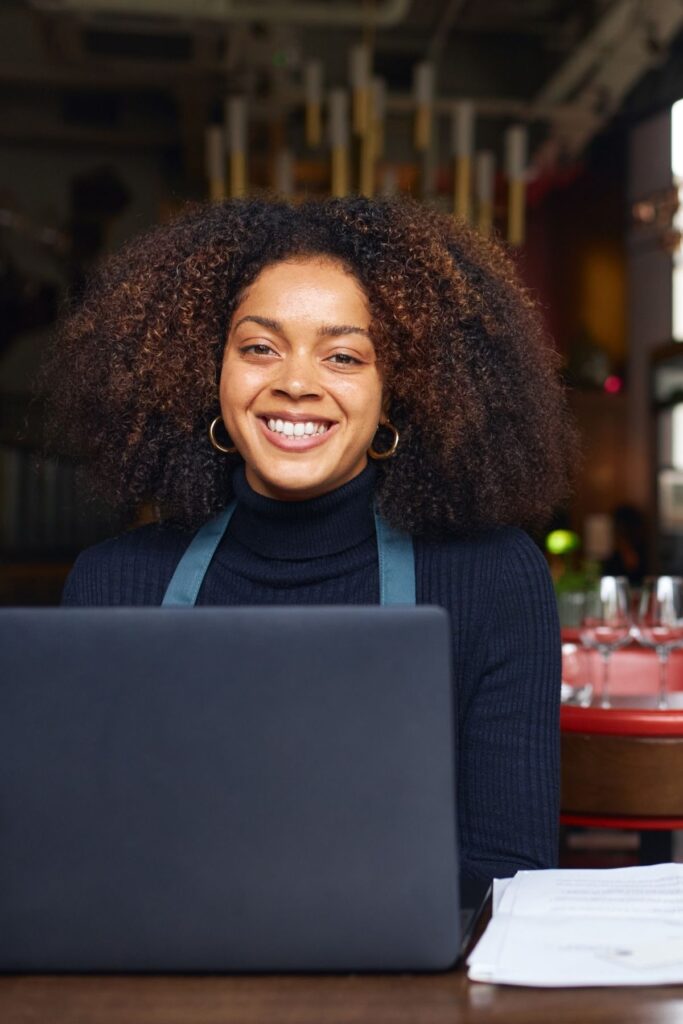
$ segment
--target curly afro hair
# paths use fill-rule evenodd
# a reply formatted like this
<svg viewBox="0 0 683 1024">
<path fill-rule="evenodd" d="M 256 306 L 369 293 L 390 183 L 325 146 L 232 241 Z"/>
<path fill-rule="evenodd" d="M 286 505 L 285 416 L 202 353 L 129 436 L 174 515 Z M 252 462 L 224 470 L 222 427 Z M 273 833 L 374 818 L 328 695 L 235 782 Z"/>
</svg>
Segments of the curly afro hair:
<svg viewBox="0 0 683 1024">
<path fill-rule="evenodd" d="M 230 500 L 232 471 L 240 457 L 219 455 L 210 445 L 206 427 L 219 411 L 218 385 L 228 325 L 241 293 L 267 265 L 298 256 L 327 255 L 354 273 L 369 298 L 372 337 L 389 400 L 388 411 L 402 438 L 396 456 L 378 465 L 377 504 L 390 523 L 417 536 L 468 534 L 503 523 L 538 529 L 565 494 L 567 454 L 573 439 L 553 351 L 545 337 L 539 314 L 503 247 L 451 218 L 404 199 L 373 201 L 358 197 L 295 205 L 264 199 L 233 201 L 193 208 L 174 222 L 151 231 L 108 259 L 94 274 L 79 305 L 63 321 L 51 366 L 53 431 L 88 464 L 100 492 L 117 505 L 132 509 L 144 501 L 155 501 L 162 518 L 193 528 L 219 511 Z"/>
</svg>

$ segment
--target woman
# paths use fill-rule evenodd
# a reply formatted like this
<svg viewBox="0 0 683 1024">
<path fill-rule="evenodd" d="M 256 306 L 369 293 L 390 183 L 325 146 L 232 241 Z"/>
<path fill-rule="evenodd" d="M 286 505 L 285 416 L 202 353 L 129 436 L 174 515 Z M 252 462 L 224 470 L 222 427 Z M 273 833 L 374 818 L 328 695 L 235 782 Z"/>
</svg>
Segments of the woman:
<svg viewBox="0 0 683 1024">
<path fill-rule="evenodd" d="M 378 560 L 372 504 L 389 525 L 414 537 L 416 601 L 444 606 L 451 613 L 459 737 L 458 779 L 461 857 L 465 878 L 484 879 L 555 863 L 558 804 L 559 635 L 553 593 L 543 557 L 519 526 L 537 527 L 562 495 L 567 436 L 561 392 L 535 308 L 501 248 L 448 218 L 407 202 L 356 199 L 292 205 L 262 201 L 231 202 L 199 209 L 135 242 L 99 270 L 80 307 L 66 320 L 58 352 L 59 377 L 54 397 L 59 436 L 69 436 L 112 498 L 131 509 L 152 500 L 161 519 L 82 553 L 65 587 L 64 602 L 71 605 L 160 604 L 196 529 L 236 499 L 236 508 L 198 589 L 197 604 L 370 604 L 378 601 Z"/>
</svg>

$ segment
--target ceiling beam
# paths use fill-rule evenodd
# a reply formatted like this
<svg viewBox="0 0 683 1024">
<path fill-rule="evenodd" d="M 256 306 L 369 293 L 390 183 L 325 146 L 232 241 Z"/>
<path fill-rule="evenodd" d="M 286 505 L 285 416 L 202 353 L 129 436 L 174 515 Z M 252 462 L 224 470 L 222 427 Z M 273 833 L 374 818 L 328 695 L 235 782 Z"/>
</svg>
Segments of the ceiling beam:
<svg viewBox="0 0 683 1024">
<path fill-rule="evenodd" d="M 563 125 L 554 119 L 553 136 L 563 150 L 571 156 L 579 155 L 594 135 L 602 129 L 617 112 L 626 96 L 648 70 L 662 63 L 675 36 L 683 27 L 683 0 L 617 0 L 593 29 L 540 91 L 535 101 L 540 107 L 559 103 L 575 107 L 579 116 L 572 122 L 565 118 Z"/>
<path fill-rule="evenodd" d="M 390 27 L 402 21 L 409 12 L 413 0 L 376 0 L 372 5 L 360 0 L 332 4 L 327 0 L 312 2 L 272 0 L 255 4 L 252 0 L 29 0 L 30 5 L 39 10 L 54 12 L 76 11 L 86 15 L 107 14 L 151 15 L 189 20 L 205 20 L 225 23 L 245 21 L 266 23 L 295 24 L 311 26 Z"/>
<path fill-rule="evenodd" d="M 0 122 L 0 142 L 7 144 L 27 145 L 41 148 L 48 147 L 77 147 L 82 146 L 109 149 L 156 150 L 177 146 L 181 141 L 178 132 L 162 130 L 131 130 L 115 128 L 78 127 L 49 121 L 23 121 L 2 118 Z"/>
</svg>

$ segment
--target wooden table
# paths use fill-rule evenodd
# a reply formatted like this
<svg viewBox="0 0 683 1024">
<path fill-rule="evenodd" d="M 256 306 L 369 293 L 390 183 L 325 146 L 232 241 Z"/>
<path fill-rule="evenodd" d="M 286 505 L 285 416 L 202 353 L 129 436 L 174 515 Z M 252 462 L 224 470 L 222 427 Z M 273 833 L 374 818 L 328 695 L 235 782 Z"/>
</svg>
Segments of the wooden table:
<svg viewBox="0 0 683 1024">
<path fill-rule="evenodd" d="M 470 983 L 462 970 L 430 976 L 180 977 L 0 977 L 0 1021 L 4 1024 L 409 1024 L 578 1024 L 672 1024 L 683 1020 L 683 987 L 542 990 Z"/>
</svg>

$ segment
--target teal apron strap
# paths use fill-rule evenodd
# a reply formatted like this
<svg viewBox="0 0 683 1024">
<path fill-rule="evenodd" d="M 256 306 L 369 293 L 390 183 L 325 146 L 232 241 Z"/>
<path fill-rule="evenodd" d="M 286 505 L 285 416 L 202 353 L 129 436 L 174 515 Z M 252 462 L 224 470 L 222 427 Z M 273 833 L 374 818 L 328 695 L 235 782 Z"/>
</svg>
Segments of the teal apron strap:
<svg viewBox="0 0 683 1024">
<path fill-rule="evenodd" d="M 226 530 L 237 503 L 233 501 L 221 514 L 207 523 L 198 530 L 179 562 L 171 579 L 162 601 L 162 606 L 192 606 L 196 604 L 198 594 L 212 558 Z"/>
<path fill-rule="evenodd" d="M 215 552 L 226 530 L 235 508 L 234 501 L 223 513 L 200 528 L 192 540 L 177 566 L 162 600 L 162 606 L 191 606 L 195 604 L 204 578 Z M 395 530 L 383 521 L 375 511 L 375 521 L 379 562 L 380 605 L 416 604 L 414 552 L 412 538 Z"/>
<path fill-rule="evenodd" d="M 402 604 L 414 605 L 416 601 L 415 569 L 414 548 L 411 536 L 397 531 L 384 521 L 375 510 L 375 519 L 379 564 L 380 604 L 384 606 Z"/>
</svg>

